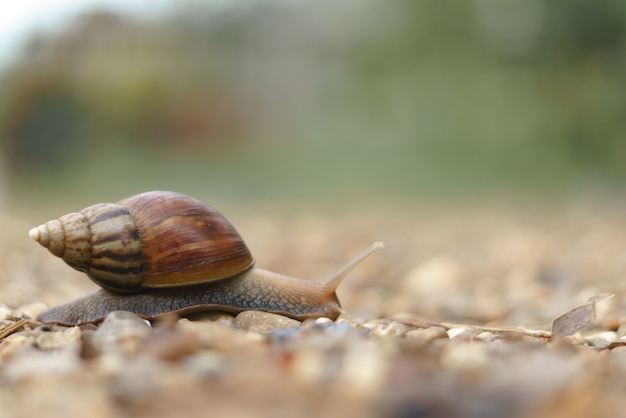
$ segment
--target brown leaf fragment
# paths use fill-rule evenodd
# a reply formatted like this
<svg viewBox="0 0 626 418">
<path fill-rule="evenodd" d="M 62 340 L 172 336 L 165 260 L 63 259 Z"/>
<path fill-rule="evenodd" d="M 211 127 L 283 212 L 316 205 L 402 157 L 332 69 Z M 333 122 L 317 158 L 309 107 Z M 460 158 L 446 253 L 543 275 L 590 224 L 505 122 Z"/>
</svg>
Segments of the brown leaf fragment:
<svg viewBox="0 0 626 418">
<path fill-rule="evenodd" d="M 552 322 L 552 338 L 560 338 L 571 335 L 591 322 L 595 317 L 595 303 L 588 303 L 574 308 L 556 317 Z"/>
<path fill-rule="evenodd" d="M 611 350 L 615 348 L 622 347 L 626 346 L 626 341 L 613 341 L 615 342 L 611 342 L 606 348 L 609 350 Z"/>
<path fill-rule="evenodd" d="M 596 295 L 589 298 L 588 297 L 587 303 L 591 303 L 595 304 L 609 299 L 615 296 L 614 294 L 599 294 L 601 295 Z"/>
<path fill-rule="evenodd" d="M 614 296 L 613 294 L 605 295 L 597 295 L 589 298 L 587 303 L 576 307 L 557 316 L 552 322 L 552 338 L 560 338 L 571 335 L 588 324 L 595 319 L 596 313 L 596 303 L 604 301 Z"/>
</svg>

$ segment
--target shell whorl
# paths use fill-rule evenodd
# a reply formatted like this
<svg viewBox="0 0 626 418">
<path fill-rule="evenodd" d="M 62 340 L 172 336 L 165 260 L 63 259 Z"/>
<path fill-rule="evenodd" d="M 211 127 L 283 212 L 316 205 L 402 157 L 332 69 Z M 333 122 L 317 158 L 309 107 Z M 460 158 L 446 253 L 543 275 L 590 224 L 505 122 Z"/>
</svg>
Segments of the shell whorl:
<svg viewBox="0 0 626 418">
<path fill-rule="evenodd" d="M 101 286 L 120 291 L 131 291 L 141 287 L 143 273 L 142 268 L 143 261 L 142 246 L 133 217 L 128 209 L 120 205 L 109 203 L 104 203 L 91 206 L 77 213 L 70 213 L 31 230 L 29 235 L 52 253 L 61 258 L 69 265 L 77 270 L 84 272 Z"/>
<path fill-rule="evenodd" d="M 96 283 L 110 290 L 122 292 L 134 292 L 146 287 L 169 287 L 206 282 L 233 276 L 252 267 L 254 261 L 247 247 L 233 226 L 218 212 L 209 206 L 191 197 L 171 192 L 146 192 L 123 200 L 117 203 L 104 203 L 93 205 L 79 212 L 66 215 L 30 230 L 29 236 L 77 270 L 83 271 Z"/>
</svg>

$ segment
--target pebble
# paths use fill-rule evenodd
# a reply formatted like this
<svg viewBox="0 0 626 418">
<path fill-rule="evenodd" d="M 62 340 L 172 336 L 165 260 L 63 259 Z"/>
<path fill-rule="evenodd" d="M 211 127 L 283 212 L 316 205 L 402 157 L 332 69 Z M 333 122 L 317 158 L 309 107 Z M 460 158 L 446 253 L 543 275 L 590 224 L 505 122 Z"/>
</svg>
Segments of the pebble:
<svg viewBox="0 0 626 418">
<path fill-rule="evenodd" d="M 0 320 L 8 320 L 12 318 L 14 316 L 11 309 L 10 310 L 7 306 L 0 304 Z"/>
<path fill-rule="evenodd" d="M 445 349 L 442 350 L 442 355 L 441 360 L 444 367 L 454 370 L 461 369 L 478 369 L 482 367 L 488 367 L 492 359 L 490 357 L 486 348 L 488 344 L 474 344 L 458 343 L 456 344 L 446 344 Z"/>
<path fill-rule="evenodd" d="M 120 402 L 129 403 L 135 402 L 153 393 L 160 387 L 175 383 L 177 376 L 176 371 L 169 367 L 168 363 L 162 362 L 147 356 L 142 356 L 135 358 L 131 361 L 125 360 L 120 356 L 109 356 L 107 357 L 113 357 L 118 360 L 120 368 L 116 369 L 112 377 L 112 381 L 111 392 L 113 397 Z M 115 360 L 111 360 L 112 365 Z"/>
<path fill-rule="evenodd" d="M 315 320 L 307 320 L 298 327 L 294 327 L 275 331 L 271 334 L 272 341 L 281 345 L 293 346 L 302 343 L 313 345 L 321 349 L 333 347 L 344 342 L 349 339 L 359 339 L 370 332 L 369 329 L 353 324 L 345 320 L 339 320 L 336 322 L 327 322 L 323 321 L 319 323 Z"/>
<path fill-rule="evenodd" d="M 331 371 L 328 370 L 329 360 L 323 351 L 315 348 L 299 349 L 293 356 L 291 362 L 291 369 L 295 377 L 305 383 L 316 384 L 330 379 L 328 375 Z"/>
<path fill-rule="evenodd" d="M 341 371 L 339 376 L 340 382 L 344 383 L 344 387 L 349 388 L 356 395 L 374 396 L 378 393 L 383 384 L 388 368 L 388 352 L 380 344 L 372 340 L 363 340 L 349 344 L 344 353 Z"/>
<path fill-rule="evenodd" d="M 124 311 L 114 311 L 107 315 L 105 319 L 98 329 L 91 334 L 90 341 L 94 348 L 99 352 L 114 351 L 135 352 L 139 342 L 151 332 L 151 326 L 149 322 L 132 313 Z"/>
<path fill-rule="evenodd" d="M 82 330 L 78 327 L 73 327 L 61 332 L 44 332 L 36 337 L 35 344 L 39 349 L 45 350 L 60 349 L 72 343 L 80 343 L 82 336 Z"/>
<path fill-rule="evenodd" d="M 592 347 L 599 348 L 607 348 L 610 344 L 618 339 L 617 337 L 618 333 L 614 331 L 603 331 L 605 332 L 600 332 L 584 336 L 585 338 L 586 344 Z"/>
<path fill-rule="evenodd" d="M 602 331 L 604 332 L 593 333 L 595 334 L 590 334 L 585 336 L 587 340 L 596 338 L 605 340 L 606 341 L 610 342 L 614 341 L 618 339 L 618 334 L 614 331 Z"/>
<path fill-rule="evenodd" d="M 473 337 L 473 334 L 468 330 L 464 328 L 450 328 L 447 332 L 449 339 L 460 338 Z"/>
<path fill-rule="evenodd" d="M 406 333 L 406 338 L 427 342 L 433 341 L 437 339 L 445 339 L 449 338 L 448 334 L 446 329 L 442 327 L 428 327 L 430 328 L 417 329 L 411 330 Z"/>
<path fill-rule="evenodd" d="M 216 349 L 222 349 L 227 350 L 236 345 L 245 344 L 246 338 L 246 334 L 241 330 L 237 328 L 231 323 L 226 323 L 219 321 L 215 322 L 209 321 L 191 321 L 187 319 L 180 319 L 177 325 L 181 332 L 190 333 L 197 337 L 200 343 L 205 346 L 209 346 Z"/>
<path fill-rule="evenodd" d="M 185 318 L 194 321 L 205 321 L 220 322 L 230 324 L 234 323 L 234 317 L 230 314 L 222 312 L 210 311 L 202 311 L 186 315 Z"/>
<path fill-rule="evenodd" d="M 0 345 L 0 364 L 8 359 L 16 352 L 20 350 L 25 349 L 34 345 L 35 344 L 36 336 L 31 333 L 33 332 L 21 332 L 10 335 L 4 339 Z"/>
<path fill-rule="evenodd" d="M 29 348 L 16 353 L 6 365 L 3 371 L 3 376 L 12 380 L 17 380 L 35 377 L 40 378 L 47 375 L 52 376 L 56 376 L 65 375 L 79 369 L 81 366 L 80 358 L 74 350 L 54 350 L 46 351 Z"/>
<path fill-rule="evenodd" d="M 183 331 L 179 328 L 169 328 L 164 329 L 160 329 L 144 341 L 142 348 L 141 354 L 150 356 L 170 362 L 174 362 L 186 357 L 198 351 L 203 347 L 203 343 L 200 338 L 196 333 Z"/>
<path fill-rule="evenodd" d="M 618 330 L 617 328 L 616 334 L 618 338 L 626 336 L 626 323 L 622 323 L 621 325 L 620 323 Z"/>
<path fill-rule="evenodd" d="M 183 369 L 193 376 L 205 379 L 212 379 L 221 377 L 226 375 L 231 367 L 229 363 L 228 359 L 225 355 L 211 351 L 205 350 L 184 358 L 181 362 Z"/>
<path fill-rule="evenodd" d="M 404 337 L 410 329 L 409 327 L 393 320 L 392 322 L 381 324 L 376 324 L 371 330 L 371 335 L 379 337 Z"/>
<path fill-rule="evenodd" d="M 607 348 L 611 343 L 611 342 L 605 339 L 601 338 L 590 338 L 592 339 L 587 339 L 586 343 L 590 346 L 592 347 L 601 348 Z"/>
<path fill-rule="evenodd" d="M 235 323 L 241 329 L 262 334 L 270 333 L 276 330 L 300 326 L 301 322 L 284 316 L 260 311 L 243 311 L 236 316 Z"/>
<path fill-rule="evenodd" d="M 492 332 L 487 331 L 479 333 L 476 337 L 476 338 L 483 341 L 490 342 L 499 339 L 500 337 Z"/>
</svg>

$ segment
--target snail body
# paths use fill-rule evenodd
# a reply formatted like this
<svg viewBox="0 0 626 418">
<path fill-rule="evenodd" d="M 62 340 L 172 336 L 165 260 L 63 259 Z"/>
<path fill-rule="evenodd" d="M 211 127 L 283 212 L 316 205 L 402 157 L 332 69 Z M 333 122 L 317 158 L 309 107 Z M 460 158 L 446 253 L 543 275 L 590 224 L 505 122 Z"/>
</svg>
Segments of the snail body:
<svg viewBox="0 0 626 418">
<path fill-rule="evenodd" d="M 344 277 L 358 264 L 382 244 L 376 242 L 326 280 L 316 281 L 298 279 L 254 267 L 254 260 L 243 240 L 232 225 L 215 209 L 194 198 L 173 192 L 147 192 L 117 202 L 97 204 L 31 229 L 30 236 L 72 267 L 87 274 L 101 289 L 64 304 L 53 307 L 41 313 L 37 319 L 43 322 L 71 325 L 100 322 L 109 312 L 120 310 L 133 312 L 147 319 L 154 319 L 170 313 L 185 314 L 200 311 L 215 310 L 235 313 L 252 309 L 282 314 L 300 320 L 325 316 L 334 319 L 342 312 L 335 290 Z"/>
</svg>

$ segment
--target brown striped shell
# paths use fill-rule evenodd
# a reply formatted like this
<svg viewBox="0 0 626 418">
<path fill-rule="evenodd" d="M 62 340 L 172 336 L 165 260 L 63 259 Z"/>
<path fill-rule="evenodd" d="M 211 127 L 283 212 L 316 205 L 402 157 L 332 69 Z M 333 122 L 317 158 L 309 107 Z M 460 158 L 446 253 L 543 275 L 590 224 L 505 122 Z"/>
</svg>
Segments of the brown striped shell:
<svg viewBox="0 0 626 418">
<path fill-rule="evenodd" d="M 144 193 L 127 198 L 117 203 L 103 203 L 88 207 L 77 213 L 71 213 L 33 229 L 28 233 L 32 238 L 75 269 L 85 272 L 94 282 L 107 289 L 126 293 L 139 291 L 144 288 L 181 286 L 208 282 L 234 276 L 251 268 L 254 261 L 247 247 L 235 229 L 219 212 L 198 200 L 178 193 L 157 191 Z"/>
</svg>

